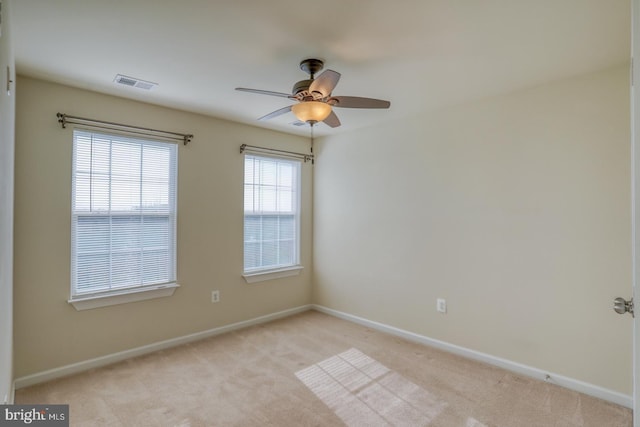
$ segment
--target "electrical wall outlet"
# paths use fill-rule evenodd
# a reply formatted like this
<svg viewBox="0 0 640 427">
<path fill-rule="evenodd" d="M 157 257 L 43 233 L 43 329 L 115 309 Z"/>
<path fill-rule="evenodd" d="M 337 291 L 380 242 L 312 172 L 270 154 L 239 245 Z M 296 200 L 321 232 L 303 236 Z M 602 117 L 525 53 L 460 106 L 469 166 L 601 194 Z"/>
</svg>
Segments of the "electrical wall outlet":
<svg viewBox="0 0 640 427">
<path fill-rule="evenodd" d="M 211 301 L 212 303 L 216 303 L 220 301 L 220 292 L 217 290 L 213 290 L 211 294 Z"/>
<path fill-rule="evenodd" d="M 447 309 L 446 300 L 441 298 L 438 298 L 437 301 L 437 307 L 436 307 L 438 312 L 445 313 L 447 312 Z"/>
</svg>

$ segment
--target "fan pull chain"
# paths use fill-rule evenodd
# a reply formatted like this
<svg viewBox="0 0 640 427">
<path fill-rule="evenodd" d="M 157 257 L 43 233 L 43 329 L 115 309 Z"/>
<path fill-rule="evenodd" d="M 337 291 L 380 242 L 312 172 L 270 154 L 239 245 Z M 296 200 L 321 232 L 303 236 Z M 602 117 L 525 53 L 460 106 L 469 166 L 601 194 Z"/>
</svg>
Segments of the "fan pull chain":
<svg viewBox="0 0 640 427">
<path fill-rule="evenodd" d="M 314 156 L 313 146 L 314 142 L 314 124 L 312 121 L 310 124 L 311 132 L 310 144 L 311 160 L 313 166 L 315 161 Z"/>
</svg>

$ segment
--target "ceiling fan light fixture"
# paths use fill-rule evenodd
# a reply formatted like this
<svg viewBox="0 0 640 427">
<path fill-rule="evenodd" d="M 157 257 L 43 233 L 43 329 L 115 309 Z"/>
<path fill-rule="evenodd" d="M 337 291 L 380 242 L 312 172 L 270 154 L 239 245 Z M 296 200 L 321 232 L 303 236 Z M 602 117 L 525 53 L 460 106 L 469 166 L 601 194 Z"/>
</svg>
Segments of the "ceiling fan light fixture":
<svg viewBox="0 0 640 427">
<path fill-rule="evenodd" d="M 300 121 L 307 122 L 320 122 L 326 119 L 331 113 L 332 109 L 330 105 L 326 103 L 318 101 L 304 101 L 292 106 L 291 109 L 294 114 Z"/>
<path fill-rule="evenodd" d="M 324 70 L 316 79 L 315 74 L 323 68 L 324 61 L 312 58 L 304 60 L 300 63 L 300 68 L 309 74 L 309 79 L 299 81 L 294 84 L 291 94 L 264 90 L 239 87 L 235 89 L 240 91 L 286 98 L 297 102 L 296 104 L 279 109 L 257 119 L 266 120 L 291 112 L 300 120 L 294 124 L 299 125 L 306 123 L 314 125 L 320 121 L 333 129 L 342 125 L 332 107 L 346 108 L 386 109 L 390 107 L 390 102 L 384 100 L 352 96 L 333 96 L 333 91 L 339 81 L 341 74 L 333 70 Z"/>
</svg>

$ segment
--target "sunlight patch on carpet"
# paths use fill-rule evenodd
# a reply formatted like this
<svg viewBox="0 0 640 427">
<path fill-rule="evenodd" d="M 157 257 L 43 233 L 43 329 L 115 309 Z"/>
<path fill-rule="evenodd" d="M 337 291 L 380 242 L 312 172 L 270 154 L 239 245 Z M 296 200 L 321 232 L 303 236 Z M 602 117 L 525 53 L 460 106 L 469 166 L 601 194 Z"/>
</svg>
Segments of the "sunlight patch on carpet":
<svg viewBox="0 0 640 427">
<path fill-rule="evenodd" d="M 468 418 L 466 423 L 466 427 L 487 427 L 486 425 L 480 422 L 474 418 Z"/>
<path fill-rule="evenodd" d="M 412 426 L 429 424 L 448 405 L 426 390 L 403 377 L 355 348 L 353 348 L 299 371 L 295 375 L 303 383 L 319 398 L 348 426 L 377 425 Z"/>
</svg>

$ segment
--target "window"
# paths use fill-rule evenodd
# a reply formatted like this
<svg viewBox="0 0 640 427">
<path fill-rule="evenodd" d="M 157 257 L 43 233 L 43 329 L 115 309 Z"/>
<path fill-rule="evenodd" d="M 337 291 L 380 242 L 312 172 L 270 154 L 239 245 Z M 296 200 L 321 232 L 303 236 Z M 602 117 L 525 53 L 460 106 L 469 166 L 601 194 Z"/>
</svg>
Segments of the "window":
<svg viewBox="0 0 640 427">
<path fill-rule="evenodd" d="M 176 204 L 177 144 L 135 139 L 121 136 L 100 134 L 75 129 L 73 137 L 71 272 L 71 303 L 99 298 L 104 302 L 104 297 L 170 288 L 176 288 Z M 149 295 L 133 297 L 133 300 L 148 299 Z"/>
<path fill-rule="evenodd" d="M 256 273 L 299 269 L 299 236 L 300 220 L 299 208 L 300 170 L 300 161 L 246 154 L 245 159 L 244 190 L 244 265 L 245 279 Z"/>
</svg>

